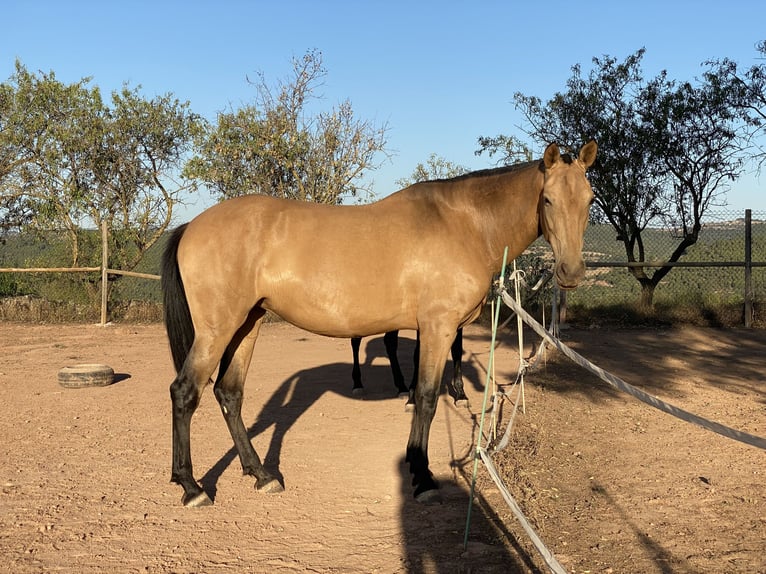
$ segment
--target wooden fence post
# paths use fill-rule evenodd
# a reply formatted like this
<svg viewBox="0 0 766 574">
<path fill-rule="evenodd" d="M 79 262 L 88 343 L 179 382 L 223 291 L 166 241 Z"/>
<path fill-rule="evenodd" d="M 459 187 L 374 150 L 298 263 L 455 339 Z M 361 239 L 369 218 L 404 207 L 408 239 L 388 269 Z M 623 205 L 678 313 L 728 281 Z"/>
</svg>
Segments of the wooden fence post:
<svg viewBox="0 0 766 574">
<path fill-rule="evenodd" d="M 101 309 L 101 324 L 102 326 L 106 325 L 107 319 L 107 303 L 108 295 L 107 291 L 108 283 L 108 275 L 107 271 L 108 267 L 108 238 L 107 225 L 106 221 L 102 221 L 102 257 L 101 274 L 102 286 Z"/>
</svg>

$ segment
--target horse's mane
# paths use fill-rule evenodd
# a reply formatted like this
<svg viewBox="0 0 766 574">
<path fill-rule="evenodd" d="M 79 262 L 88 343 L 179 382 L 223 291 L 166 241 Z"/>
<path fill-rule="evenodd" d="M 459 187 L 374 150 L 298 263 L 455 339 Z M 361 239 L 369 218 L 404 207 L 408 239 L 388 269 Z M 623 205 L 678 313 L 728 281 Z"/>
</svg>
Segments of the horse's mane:
<svg viewBox="0 0 766 574">
<path fill-rule="evenodd" d="M 544 169 L 543 159 L 528 161 L 501 167 L 484 169 L 465 173 L 451 178 L 443 178 L 428 180 L 428 182 L 452 182 L 475 178 L 479 178 L 495 176 L 522 170 L 537 165 L 542 172 Z M 573 159 L 570 154 L 563 154 L 560 156 L 562 161 L 568 164 L 572 163 Z"/>
</svg>

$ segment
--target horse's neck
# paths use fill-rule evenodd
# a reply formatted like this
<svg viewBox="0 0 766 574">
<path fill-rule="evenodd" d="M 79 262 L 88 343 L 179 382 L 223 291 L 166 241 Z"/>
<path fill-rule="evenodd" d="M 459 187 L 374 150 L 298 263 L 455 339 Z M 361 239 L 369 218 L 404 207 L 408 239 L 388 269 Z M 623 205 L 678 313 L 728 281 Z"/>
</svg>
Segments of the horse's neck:
<svg viewBox="0 0 766 574">
<path fill-rule="evenodd" d="M 494 273 L 499 271 L 502 264 L 505 248 L 508 247 L 508 261 L 515 259 L 533 242 L 539 237 L 539 197 L 543 186 L 542 174 L 534 167 L 504 176 L 509 179 L 489 197 L 490 203 L 487 207 L 490 211 L 493 224 L 486 227 L 488 253 Z"/>
</svg>

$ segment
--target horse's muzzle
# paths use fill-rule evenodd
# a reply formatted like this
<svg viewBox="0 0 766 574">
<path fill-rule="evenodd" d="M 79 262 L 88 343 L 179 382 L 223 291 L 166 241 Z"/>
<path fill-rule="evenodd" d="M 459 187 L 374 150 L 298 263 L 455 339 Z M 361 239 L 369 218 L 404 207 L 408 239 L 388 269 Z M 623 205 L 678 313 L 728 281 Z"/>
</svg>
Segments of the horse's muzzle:
<svg viewBox="0 0 766 574">
<path fill-rule="evenodd" d="M 562 261 L 557 264 L 555 270 L 555 275 L 556 281 L 560 289 L 565 290 L 571 290 L 576 288 L 585 276 L 585 262 L 581 258 L 576 264 L 570 264 Z"/>
</svg>

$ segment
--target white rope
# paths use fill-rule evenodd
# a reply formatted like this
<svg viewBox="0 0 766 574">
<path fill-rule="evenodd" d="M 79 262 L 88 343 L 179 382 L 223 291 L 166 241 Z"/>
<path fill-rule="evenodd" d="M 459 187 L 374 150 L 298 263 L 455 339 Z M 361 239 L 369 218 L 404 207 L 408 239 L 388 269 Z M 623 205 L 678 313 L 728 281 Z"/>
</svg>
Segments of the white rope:
<svg viewBox="0 0 766 574">
<path fill-rule="evenodd" d="M 473 499 L 473 487 L 475 483 L 476 469 L 476 463 L 480 457 L 485 465 L 488 472 L 520 524 L 529 537 L 532 543 L 553 574 L 567 574 L 565 570 L 539 537 L 531 526 L 518 505 L 509 492 L 498 473 L 490 456 L 481 445 L 481 438 L 482 434 L 480 425 L 479 439 L 476 451 L 477 456 L 474 462 L 474 479 L 472 486 L 471 499 Z M 503 448 L 507 445 L 519 403 L 524 403 L 523 384 L 523 376 L 527 366 L 523 356 L 523 341 L 522 330 L 523 324 L 521 316 L 517 314 L 519 337 L 519 368 L 516 380 L 511 388 L 518 386 L 516 401 L 507 392 L 494 390 L 493 395 L 493 405 L 491 438 L 496 438 L 496 426 L 499 409 L 498 399 L 506 398 L 514 403 L 512 414 L 503 437 L 495 452 Z M 488 378 L 491 378 L 495 388 L 493 352 L 495 347 L 499 310 L 493 302 L 493 331 Z M 514 271 L 510 276 L 515 280 L 516 296 L 520 297 L 520 284 L 524 282 L 524 272 L 516 270 L 514 260 Z M 497 286 L 497 293 L 506 292 L 502 276 Z M 484 420 L 485 408 L 483 406 L 481 420 Z M 486 407 L 486 394 L 488 390 L 485 386 L 485 396 L 484 403 Z M 499 296 L 496 305 L 500 305 Z M 469 506 L 469 521 L 470 519 L 470 504 Z M 466 541 L 468 531 L 466 528 Z"/>
<path fill-rule="evenodd" d="M 565 345 L 558 339 L 553 337 L 510 296 L 505 289 L 501 290 L 500 295 L 505 304 L 515 311 L 536 333 L 553 345 L 566 356 L 585 369 L 590 371 L 612 386 L 631 395 L 639 400 L 673 416 L 717 433 L 721 435 L 761 449 L 766 449 L 766 439 L 752 434 L 737 430 L 686 411 L 650 395 L 595 365 Z"/>
<path fill-rule="evenodd" d="M 526 412 L 524 385 L 524 377 L 527 367 L 527 363 L 524 358 L 523 321 L 515 312 L 506 322 L 515 314 L 517 318 L 518 348 L 519 364 L 516 378 L 509 392 L 501 391 L 496 391 L 493 396 L 494 401 L 493 416 L 493 439 L 498 438 L 496 429 L 500 408 L 500 400 L 505 398 L 513 403 L 513 409 L 503 437 L 493 450 L 493 452 L 499 452 L 507 446 L 520 402 L 522 407 L 522 413 Z M 517 269 L 515 259 L 512 264 L 514 270 L 510 277 L 514 282 L 515 291 L 517 300 L 521 298 L 521 285 L 527 286 L 525 279 L 525 271 Z M 516 400 L 511 397 L 511 393 L 518 383 L 518 388 Z"/>
<path fill-rule="evenodd" d="M 516 416 L 521 395 L 521 387 L 520 387 L 515 401 L 509 393 L 501 391 L 496 393 L 514 403 L 513 409 L 505 431 L 502 438 L 492 451 L 494 452 L 498 452 L 503 450 L 509 443 L 511 431 L 513 427 L 514 421 Z M 516 385 L 519 379 L 518 377 L 512 386 L 511 392 Z"/>
<path fill-rule="evenodd" d="M 566 571 L 557 560 L 553 554 L 538 536 L 527 520 L 520 508 L 507 489 L 497 471 L 489 454 L 483 449 L 479 448 L 478 451 L 490 475 L 502 494 L 508 505 L 527 534 L 538 552 L 553 573 L 558 574 L 567 574 Z"/>
</svg>

